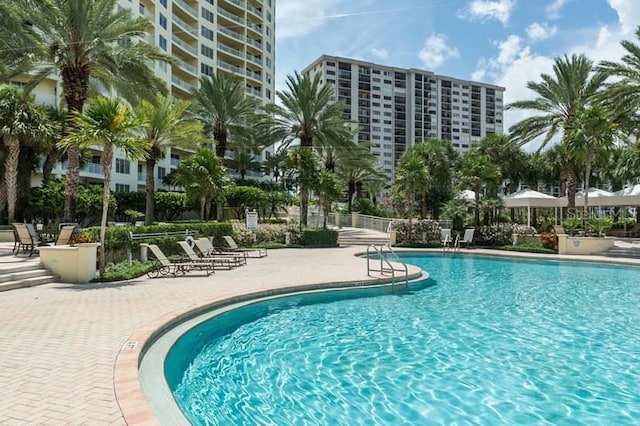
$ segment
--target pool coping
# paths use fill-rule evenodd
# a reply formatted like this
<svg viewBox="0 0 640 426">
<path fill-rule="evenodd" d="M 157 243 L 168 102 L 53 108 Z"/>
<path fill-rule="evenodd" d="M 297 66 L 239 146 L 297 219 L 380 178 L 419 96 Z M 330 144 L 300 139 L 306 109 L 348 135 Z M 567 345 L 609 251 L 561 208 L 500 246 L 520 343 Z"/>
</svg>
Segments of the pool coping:
<svg viewBox="0 0 640 426">
<path fill-rule="evenodd" d="M 384 275 L 377 275 L 364 280 L 332 282 L 288 286 L 279 288 L 250 292 L 222 299 L 212 298 L 190 307 L 169 312 L 157 318 L 136 331 L 127 340 L 118 352 L 114 365 L 114 389 L 117 403 L 124 419 L 127 424 L 146 425 L 161 425 L 160 419 L 157 418 L 143 390 L 140 378 L 139 369 L 141 361 L 149 347 L 167 330 L 183 322 L 187 321 L 207 312 L 218 310 L 230 305 L 250 302 L 262 298 L 284 296 L 313 291 L 323 291 L 357 289 L 379 287 L 388 287 L 400 284 L 394 284 L 395 278 Z M 408 265 L 409 269 L 408 278 L 410 282 L 427 280 L 430 276 L 426 272 L 412 265 Z"/>
</svg>

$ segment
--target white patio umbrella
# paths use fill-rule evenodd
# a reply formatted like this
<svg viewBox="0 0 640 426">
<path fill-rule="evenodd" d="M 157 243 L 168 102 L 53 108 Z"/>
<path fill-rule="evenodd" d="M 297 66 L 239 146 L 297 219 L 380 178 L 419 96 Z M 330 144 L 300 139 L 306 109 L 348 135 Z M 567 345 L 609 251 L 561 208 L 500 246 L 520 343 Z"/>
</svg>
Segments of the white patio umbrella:
<svg viewBox="0 0 640 426">
<path fill-rule="evenodd" d="M 588 195 L 588 206 L 596 206 L 600 207 L 605 206 L 611 206 L 610 202 L 613 200 L 611 198 L 614 194 L 608 191 L 591 187 L 593 188 L 589 188 Z M 576 207 L 585 207 L 585 192 L 582 190 L 576 193 L 575 202 Z M 564 207 L 568 205 L 568 198 L 569 197 L 565 196 L 560 198 L 561 205 Z"/>
<path fill-rule="evenodd" d="M 640 184 L 638 184 L 633 186 L 625 188 L 619 191 L 614 192 L 612 196 L 607 199 L 611 206 L 640 206 Z"/>
<path fill-rule="evenodd" d="M 469 190 L 463 190 L 454 198 L 464 200 L 474 203 L 475 203 L 475 199 L 476 195 L 475 191 Z"/>
<path fill-rule="evenodd" d="M 560 206 L 560 200 L 553 196 L 529 189 L 524 189 L 508 195 L 504 198 L 505 207 L 512 208 L 527 208 L 527 225 L 531 227 L 531 208 L 543 207 L 548 208 L 556 208 Z"/>
</svg>

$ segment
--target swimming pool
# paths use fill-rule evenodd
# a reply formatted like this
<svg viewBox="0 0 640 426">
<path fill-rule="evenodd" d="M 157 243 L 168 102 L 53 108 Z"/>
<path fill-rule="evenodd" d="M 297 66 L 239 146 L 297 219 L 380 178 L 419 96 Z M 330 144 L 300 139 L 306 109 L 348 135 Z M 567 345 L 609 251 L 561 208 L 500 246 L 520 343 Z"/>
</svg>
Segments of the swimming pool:
<svg viewBox="0 0 640 426">
<path fill-rule="evenodd" d="M 638 268 L 580 263 L 544 262 L 450 255 L 404 255 L 405 261 L 420 266 L 431 274 L 430 285 L 415 293 L 364 298 L 349 292 L 290 297 L 247 306 L 202 323 L 178 340 L 165 361 L 165 375 L 176 400 L 188 419 L 195 424 L 445 424 L 455 422 L 516 424 L 529 423 L 631 424 L 640 422 L 640 368 L 640 290 Z"/>
</svg>

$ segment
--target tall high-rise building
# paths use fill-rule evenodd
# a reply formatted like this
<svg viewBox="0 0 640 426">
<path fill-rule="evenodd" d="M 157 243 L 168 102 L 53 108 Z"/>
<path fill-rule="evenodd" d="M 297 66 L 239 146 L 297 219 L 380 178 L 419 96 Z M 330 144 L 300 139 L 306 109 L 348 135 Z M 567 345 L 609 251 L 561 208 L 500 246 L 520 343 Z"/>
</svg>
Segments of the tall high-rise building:
<svg viewBox="0 0 640 426">
<path fill-rule="evenodd" d="M 174 66 L 161 62 L 152 64 L 157 75 L 166 81 L 172 95 L 182 99 L 191 99 L 191 90 L 197 87 L 200 76 L 222 73 L 243 83 L 247 94 L 266 103 L 274 102 L 275 70 L 275 0 L 119 0 L 118 7 L 131 9 L 134 13 L 148 18 L 152 24 L 147 31 L 145 41 L 158 47 L 175 58 L 178 62 Z M 119 191 L 137 190 L 143 188 L 145 179 L 143 163 L 132 162 L 115 152 L 112 189 Z M 184 158 L 191 154 L 187 151 L 174 148 L 168 150 L 164 159 L 159 162 L 156 169 L 156 187 L 163 188 L 162 178 Z M 49 80 L 42 83 L 35 91 L 36 101 L 53 105 L 60 101 L 61 86 L 59 81 Z M 88 182 L 102 180 L 102 170 L 98 151 L 80 172 L 81 179 Z M 65 174 L 65 162 L 58 162 L 53 171 L 58 177 Z"/>
<path fill-rule="evenodd" d="M 370 143 L 372 154 L 378 158 L 378 163 L 392 179 L 394 174 L 395 166 L 407 148 L 425 140 L 436 139 L 449 140 L 455 149 L 462 152 L 467 151 L 487 134 L 503 134 L 503 87 L 439 75 L 429 71 L 388 66 L 347 58 L 323 55 L 303 70 L 303 75 L 320 75 L 321 81 L 335 86 L 335 100 L 344 102 L 346 106 L 343 117 L 357 123 L 360 129 L 356 137 L 357 142 Z"/>
</svg>

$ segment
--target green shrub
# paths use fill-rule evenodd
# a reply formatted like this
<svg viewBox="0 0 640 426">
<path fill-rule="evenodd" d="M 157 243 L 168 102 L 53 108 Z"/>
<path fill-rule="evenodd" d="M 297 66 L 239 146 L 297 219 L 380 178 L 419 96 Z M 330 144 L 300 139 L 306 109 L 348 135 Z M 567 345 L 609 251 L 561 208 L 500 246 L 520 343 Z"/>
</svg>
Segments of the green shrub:
<svg viewBox="0 0 640 426">
<path fill-rule="evenodd" d="M 146 274 L 156 263 L 152 261 L 142 263 L 137 261 L 131 262 L 125 261 L 114 264 L 107 265 L 105 273 L 96 277 L 93 281 L 100 282 L 104 282 L 124 280 L 132 279 Z"/>
<path fill-rule="evenodd" d="M 506 245 L 498 248 L 502 250 L 520 252 L 526 252 L 546 254 L 557 254 L 557 250 L 544 247 L 542 244 L 522 244 L 520 245 Z"/>
<path fill-rule="evenodd" d="M 405 220 L 396 220 L 391 223 L 390 230 L 396 231 L 396 243 L 399 245 L 403 243 L 407 246 L 415 246 L 411 243 L 418 243 L 430 247 L 440 245 L 440 227 L 438 222 L 433 220 L 417 220 L 412 222 L 411 236 L 409 233 L 409 223 Z"/>
<path fill-rule="evenodd" d="M 483 226 L 476 229 L 474 236 L 474 243 L 480 246 L 491 247 L 504 246 L 512 243 L 513 229 L 511 225 L 505 224 L 499 225 Z"/>
<path fill-rule="evenodd" d="M 336 247 L 338 244 L 338 232 L 335 230 L 320 228 L 306 228 L 308 229 L 303 229 L 300 238 L 300 245 L 308 247 Z"/>
</svg>

